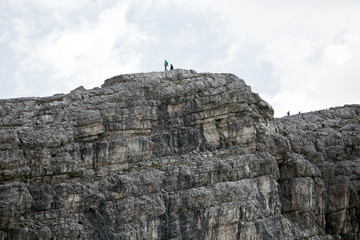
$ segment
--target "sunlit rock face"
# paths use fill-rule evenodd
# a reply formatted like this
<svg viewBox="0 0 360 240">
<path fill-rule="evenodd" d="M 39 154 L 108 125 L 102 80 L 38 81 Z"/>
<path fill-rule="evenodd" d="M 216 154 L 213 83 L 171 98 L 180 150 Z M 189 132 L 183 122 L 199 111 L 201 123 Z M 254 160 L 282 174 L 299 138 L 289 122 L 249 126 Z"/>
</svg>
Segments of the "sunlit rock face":
<svg viewBox="0 0 360 240">
<path fill-rule="evenodd" d="M 231 74 L 198 73 L 194 71 L 177 69 L 172 71 L 120 75 L 105 81 L 101 88 L 89 90 L 80 87 L 67 94 L 60 94 L 50 97 L 0 100 L 0 239 L 359 239 L 360 210 L 359 205 L 360 183 L 360 106 L 353 105 L 278 119 L 273 119 L 273 109 L 247 86 L 244 81 Z"/>
</svg>

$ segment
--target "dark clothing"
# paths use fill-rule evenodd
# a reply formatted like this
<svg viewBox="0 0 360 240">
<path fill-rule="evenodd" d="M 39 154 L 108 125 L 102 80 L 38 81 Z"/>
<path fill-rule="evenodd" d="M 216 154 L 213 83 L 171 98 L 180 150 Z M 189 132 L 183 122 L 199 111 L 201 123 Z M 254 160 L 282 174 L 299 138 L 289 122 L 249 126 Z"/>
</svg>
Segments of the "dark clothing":
<svg viewBox="0 0 360 240">
<path fill-rule="evenodd" d="M 173 70 L 174 69 L 172 64 L 170 64 L 170 70 Z"/>
</svg>

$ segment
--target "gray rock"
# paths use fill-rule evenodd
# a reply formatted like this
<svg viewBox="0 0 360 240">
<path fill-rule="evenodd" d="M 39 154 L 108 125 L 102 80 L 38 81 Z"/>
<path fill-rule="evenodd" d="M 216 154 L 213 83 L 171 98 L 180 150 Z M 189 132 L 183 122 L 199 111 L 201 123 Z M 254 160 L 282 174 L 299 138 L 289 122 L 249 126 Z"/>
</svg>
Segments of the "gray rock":
<svg viewBox="0 0 360 240">
<path fill-rule="evenodd" d="M 198 73 L 192 70 L 177 69 L 172 71 L 121 75 L 106 80 L 102 87 L 89 90 L 83 88 L 46 98 L 27 98 L 0 100 L 0 239 L 359 239 L 360 147 L 360 105 L 352 105 L 277 119 L 273 118 L 273 109 L 247 86 L 244 81 L 231 74 Z"/>
</svg>

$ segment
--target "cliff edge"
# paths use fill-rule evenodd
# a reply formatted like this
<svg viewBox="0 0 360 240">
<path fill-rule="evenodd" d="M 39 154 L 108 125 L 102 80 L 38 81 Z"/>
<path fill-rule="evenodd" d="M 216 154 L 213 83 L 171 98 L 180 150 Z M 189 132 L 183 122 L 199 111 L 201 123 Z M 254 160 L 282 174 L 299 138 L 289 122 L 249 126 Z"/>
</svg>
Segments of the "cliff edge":
<svg viewBox="0 0 360 240">
<path fill-rule="evenodd" d="M 79 88 L 69 93 L 43 98 L 0 99 L 0 239 L 359 239 L 360 207 L 360 105 L 352 105 L 278 119 L 273 119 L 273 109 L 247 86 L 244 81 L 232 74 L 198 73 L 192 70 L 177 69 L 172 71 L 121 75 L 106 80 L 101 87 L 90 90 Z"/>
</svg>

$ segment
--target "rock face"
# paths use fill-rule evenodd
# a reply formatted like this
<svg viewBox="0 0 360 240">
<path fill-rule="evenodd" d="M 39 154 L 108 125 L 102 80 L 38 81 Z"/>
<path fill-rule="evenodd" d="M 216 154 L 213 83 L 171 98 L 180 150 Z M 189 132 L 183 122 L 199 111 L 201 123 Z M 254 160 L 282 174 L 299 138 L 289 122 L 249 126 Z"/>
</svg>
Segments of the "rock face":
<svg viewBox="0 0 360 240">
<path fill-rule="evenodd" d="M 244 81 L 231 74 L 198 73 L 190 70 L 172 70 L 174 71 L 122 75 L 106 80 L 102 87 L 88 90 L 81 87 L 69 93 L 43 98 L 31 98 L 0 100 L 0 239 L 360 239 L 360 105 L 353 105 L 278 119 L 273 119 L 273 109 L 247 86 Z"/>
</svg>

